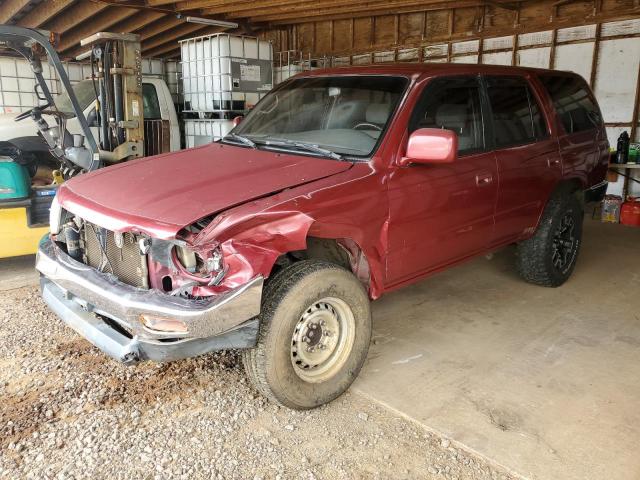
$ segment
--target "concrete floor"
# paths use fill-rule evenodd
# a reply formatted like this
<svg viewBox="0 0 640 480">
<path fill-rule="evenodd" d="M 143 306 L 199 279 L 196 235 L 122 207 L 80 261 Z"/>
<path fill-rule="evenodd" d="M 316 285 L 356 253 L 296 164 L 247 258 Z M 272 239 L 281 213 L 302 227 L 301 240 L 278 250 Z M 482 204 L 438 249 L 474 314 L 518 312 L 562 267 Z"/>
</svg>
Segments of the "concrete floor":
<svg viewBox="0 0 640 480">
<path fill-rule="evenodd" d="M 513 271 L 513 248 L 497 253 L 492 260 L 479 259 L 387 296 L 374 304 L 374 339 L 366 366 L 353 388 L 523 477 L 535 479 L 640 479 L 640 455 L 636 454 L 640 438 L 640 281 L 640 229 L 586 221 L 582 253 L 573 277 L 560 289 L 547 289 L 523 283 Z M 0 291 L 37 282 L 32 256 L 0 261 Z"/>
<path fill-rule="evenodd" d="M 514 248 L 497 253 L 492 260 L 479 259 L 387 296 L 374 304 L 374 339 L 366 365 L 354 388 L 526 478 L 537 479 L 640 479 L 640 455 L 636 452 L 640 439 L 640 239 L 640 229 L 586 221 L 582 251 L 573 277 L 559 289 L 548 289 L 521 282 L 513 268 Z"/>
</svg>

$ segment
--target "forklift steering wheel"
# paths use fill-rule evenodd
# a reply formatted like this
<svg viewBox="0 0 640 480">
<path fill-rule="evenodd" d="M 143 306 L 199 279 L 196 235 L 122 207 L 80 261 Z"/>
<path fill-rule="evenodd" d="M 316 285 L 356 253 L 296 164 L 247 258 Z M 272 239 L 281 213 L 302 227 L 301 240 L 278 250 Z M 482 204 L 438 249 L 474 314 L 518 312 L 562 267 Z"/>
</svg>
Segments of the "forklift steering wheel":
<svg viewBox="0 0 640 480">
<path fill-rule="evenodd" d="M 14 118 L 14 121 L 18 122 L 23 120 L 31 116 L 31 114 L 35 111 L 40 111 L 50 106 L 50 103 L 48 103 L 43 105 L 34 107 L 33 108 L 21 113 Z"/>
</svg>

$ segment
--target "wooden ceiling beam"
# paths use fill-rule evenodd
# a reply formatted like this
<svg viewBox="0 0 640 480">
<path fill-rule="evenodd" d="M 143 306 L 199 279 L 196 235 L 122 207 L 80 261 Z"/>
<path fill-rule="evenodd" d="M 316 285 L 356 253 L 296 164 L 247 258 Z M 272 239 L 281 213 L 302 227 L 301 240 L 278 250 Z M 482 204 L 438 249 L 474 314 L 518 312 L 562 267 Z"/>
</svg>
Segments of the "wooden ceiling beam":
<svg viewBox="0 0 640 480">
<path fill-rule="evenodd" d="M 176 36 L 169 40 L 164 38 L 155 45 L 150 47 L 145 45 L 143 48 L 143 56 L 148 57 L 154 57 L 163 56 L 168 52 L 179 49 L 179 41 L 185 39 L 193 37 L 212 34 L 221 32 L 225 30 L 225 28 L 200 25 L 199 30 Z"/>
<path fill-rule="evenodd" d="M 68 32 L 61 35 L 58 51 L 63 52 L 71 48 L 79 45 L 81 40 L 90 36 L 97 32 L 108 31 L 112 30 L 112 26 L 134 15 L 138 10 L 122 7 L 109 7 L 107 10 L 102 12 L 94 18 L 89 21 L 82 22 Z"/>
<path fill-rule="evenodd" d="M 234 8 L 226 12 L 226 18 L 247 18 L 245 17 L 257 18 L 263 15 L 284 15 L 296 12 L 305 13 L 310 10 L 318 10 L 320 6 L 325 14 L 331 14 L 335 8 L 351 6 L 355 8 L 361 6 L 361 4 L 354 3 L 353 0 L 333 0 L 322 2 L 320 5 L 317 0 L 299 0 L 291 2 L 291 0 L 280 0 L 278 1 L 269 0 L 265 1 L 259 1 L 249 5 Z M 421 11 L 428 11 L 449 9 L 447 2 L 440 2 L 429 6 L 422 2 L 423 7 Z M 404 5 L 402 1 L 395 4 L 393 8 L 389 6 L 389 2 L 381 0 L 371 0 L 365 5 L 384 5 L 391 9 Z M 221 9 L 207 9 L 202 12 L 210 15 L 223 13 Z M 480 0 L 469 0 L 468 5 L 475 6 L 481 5 Z M 457 5 L 462 6 L 465 2 L 457 2 Z"/>
<path fill-rule="evenodd" d="M 64 15 L 59 15 L 44 24 L 45 29 L 55 33 L 62 34 L 90 19 L 95 16 L 107 7 L 107 4 L 82 1 L 65 10 Z"/>
<path fill-rule="evenodd" d="M 184 21 L 173 16 L 168 15 L 164 17 L 141 29 L 137 32 L 141 37 L 142 41 L 155 36 L 184 24 L 186 23 Z"/>
<path fill-rule="evenodd" d="M 137 13 L 125 20 L 109 28 L 109 31 L 119 33 L 136 33 L 136 31 L 164 17 L 164 14 L 159 12 L 146 12 L 142 11 Z M 64 56 L 74 58 L 87 51 L 87 47 L 78 46 L 66 51 Z"/>
<path fill-rule="evenodd" d="M 315 17 L 319 17 L 323 19 L 333 19 L 338 16 L 347 17 L 379 16 L 379 15 L 442 10 L 451 9 L 447 2 L 426 6 L 423 0 L 408 0 L 395 3 L 391 7 L 388 1 L 382 0 L 376 0 L 363 3 L 352 3 L 346 7 L 324 8 L 306 8 L 299 10 L 280 10 L 267 14 L 249 15 L 250 21 L 270 22 L 275 24 L 292 23 L 301 23 L 311 21 L 316 21 Z M 476 7 L 482 4 L 476 0 L 463 0 L 456 3 L 456 8 Z"/>
<path fill-rule="evenodd" d="M 287 12 L 296 7 L 308 7 L 325 9 L 326 13 L 332 13 L 326 11 L 327 8 L 331 8 L 336 5 L 343 6 L 341 5 L 350 4 L 356 6 L 361 4 L 352 1 L 348 3 L 344 0 L 337 1 L 327 0 L 240 0 L 232 2 L 216 0 L 220 5 L 203 8 L 200 12 L 204 15 L 210 15 L 225 14 L 234 15 L 238 12 L 273 9 L 274 13 L 279 12 Z M 440 9 L 447 9 L 451 8 L 450 2 L 440 0 L 422 1 L 426 11 L 433 8 Z M 394 2 L 393 6 L 386 2 L 390 9 L 403 3 L 401 2 Z M 475 5 L 481 5 L 483 0 L 475 0 Z"/>
<path fill-rule="evenodd" d="M 153 49 L 161 45 L 163 45 L 169 42 L 173 42 L 180 38 L 192 36 L 197 36 L 199 31 L 212 27 L 210 26 L 199 24 L 186 23 L 173 29 L 169 32 L 165 34 L 156 36 L 142 42 L 142 50 L 144 51 Z"/>
<path fill-rule="evenodd" d="M 46 22 L 49 21 L 69 7 L 76 1 L 74 0 L 59 0 L 55 1 L 45 1 L 34 8 L 18 21 L 17 25 L 30 28 L 37 28 Z"/>
<path fill-rule="evenodd" d="M 239 2 L 231 2 L 228 0 L 188 0 L 186 1 L 180 1 L 175 3 L 176 10 L 180 11 L 202 9 L 200 8 L 216 7 L 224 5 L 231 6 L 235 3 Z"/>
<path fill-rule="evenodd" d="M 159 20 L 165 17 L 165 14 L 161 12 L 149 11 L 138 11 L 137 13 L 111 27 L 110 26 L 110 31 L 121 33 L 134 33 L 138 30 Z"/>
<path fill-rule="evenodd" d="M 175 0 L 147 0 L 146 3 L 150 6 L 154 7 L 158 6 L 162 6 L 169 5 L 173 4 Z"/>
<path fill-rule="evenodd" d="M 29 0 L 5 0 L 0 6 L 0 24 L 4 24 L 8 23 L 24 8 L 29 4 Z"/>
</svg>

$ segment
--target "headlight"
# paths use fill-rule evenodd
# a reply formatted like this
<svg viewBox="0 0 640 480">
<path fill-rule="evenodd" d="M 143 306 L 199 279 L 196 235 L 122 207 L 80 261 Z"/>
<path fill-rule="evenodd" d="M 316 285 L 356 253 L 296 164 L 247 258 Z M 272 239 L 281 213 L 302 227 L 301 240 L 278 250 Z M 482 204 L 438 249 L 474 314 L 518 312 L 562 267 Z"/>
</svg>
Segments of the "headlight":
<svg viewBox="0 0 640 480">
<path fill-rule="evenodd" d="M 58 234 L 60 231 L 61 215 L 62 211 L 56 195 L 53 200 L 50 207 L 49 218 L 50 232 L 53 234 Z"/>
</svg>

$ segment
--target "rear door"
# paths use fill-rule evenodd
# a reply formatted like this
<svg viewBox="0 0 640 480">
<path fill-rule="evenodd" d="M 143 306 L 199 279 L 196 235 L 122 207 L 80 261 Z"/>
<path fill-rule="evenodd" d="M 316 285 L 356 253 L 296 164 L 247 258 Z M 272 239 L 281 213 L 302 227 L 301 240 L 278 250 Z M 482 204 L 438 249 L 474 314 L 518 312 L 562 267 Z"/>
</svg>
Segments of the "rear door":
<svg viewBox="0 0 640 480">
<path fill-rule="evenodd" d="M 539 76 L 541 81 L 551 98 L 557 114 L 560 131 L 559 136 L 560 151 L 562 155 L 565 176 L 581 178 L 587 186 L 593 186 L 604 181 L 608 166 L 609 146 L 600 110 L 590 89 L 584 80 L 577 75 L 564 73 L 552 73 Z"/>
<path fill-rule="evenodd" d="M 486 149 L 484 116 L 485 109 L 479 76 L 436 78 L 426 85 L 413 111 L 406 135 L 420 128 L 438 128 L 452 130 L 458 135 L 459 148 L 457 161 L 447 164 L 415 165 L 395 169 L 389 180 L 390 221 L 389 226 L 389 249 L 387 259 L 387 281 L 391 285 L 420 276 L 485 250 L 492 236 L 497 188 L 497 169 L 494 153 Z"/>
<path fill-rule="evenodd" d="M 562 165 L 558 150 L 558 143 L 552 136 L 538 96 L 527 79 L 522 76 L 486 76 L 485 80 L 487 95 L 491 110 L 492 130 L 491 134 L 497 160 L 499 181 L 495 220 L 495 232 L 493 238 L 493 245 L 503 244 L 530 235 L 536 227 L 539 216 L 550 194 L 562 175 Z"/>
</svg>

